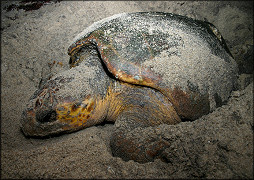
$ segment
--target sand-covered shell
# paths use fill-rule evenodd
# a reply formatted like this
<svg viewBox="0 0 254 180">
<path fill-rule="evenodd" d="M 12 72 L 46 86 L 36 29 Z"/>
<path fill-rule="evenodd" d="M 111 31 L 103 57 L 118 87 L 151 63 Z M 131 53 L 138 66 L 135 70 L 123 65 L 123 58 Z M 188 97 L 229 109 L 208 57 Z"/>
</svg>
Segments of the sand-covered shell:
<svg viewBox="0 0 254 180">
<path fill-rule="evenodd" d="M 156 89 L 166 96 L 174 105 L 178 113 L 181 118 L 194 119 L 208 113 L 221 105 L 226 101 L 235 85 L 237 77 L 237 66 L 228 49 L 222 36 L 216 27 L 210 23 L 192 19 L 187 17 L 169 13 L 153 12 L 142 12 L 138 13 L 128 13 L 118 14 L 95 23 L 86 29 L 75 38 L 74 43 L 70 45 L 68 52 L 71 57 L 70 64 L 74 67 L 84 60 L 79 58 L 79 53 L 85 49 L 93 47 L 99 52 L 99 56 L 109 72 L 117 79 L 132 84 L 147 86 Z"/>
</svg>

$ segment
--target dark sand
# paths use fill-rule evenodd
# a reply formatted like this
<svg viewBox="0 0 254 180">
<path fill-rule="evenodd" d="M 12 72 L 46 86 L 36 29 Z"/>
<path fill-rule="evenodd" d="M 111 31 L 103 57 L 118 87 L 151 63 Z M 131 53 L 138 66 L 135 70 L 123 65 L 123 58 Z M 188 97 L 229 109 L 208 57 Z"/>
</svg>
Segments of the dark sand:
<svg viewBox="0 0 254 180">
<path fill-rule="evenodd" d="M 174 2 L 146 1 L 140 2 L 122 1 L 106 2 L 91 1 L 87 2 L 77 1 L 66 1 L 45 5 L 34 11 L 14 10 L 7 12 L 5 8 L 12 4 L 19 4 L 14 2 L 1 2 L 2 23 L 1 30 L 1 178 L 128 178 L 185 178 L 189 177 L 218 178 L 253 178 L 253 83 L 247 86 L 253 80 L 249 74 L 253 71 L 253 18 L 253 2 L 206 2 L 178 1 Z M 126 162 L 119 158 L 112 156 L 109 145 L 109 139 L 114 126 L 110 124 L 88 128 L 78 132 L 48 139 L 29 139 L 24 137 L 20 130 L 20 120 L 21 114 L 29 98 L 39 86 L 40 82 L 53 75 L 68 69 L 68 60 L 67 49 L 76 35 L 94 22 L 115 14 L 125 12 L 137 12 L 140 11 L 159 11 L 175 13 L 202 20 L 207 20 L 215 25 L 220 30 L 239 66 L 241 75 L 239 79 L 241 83 L 240 90 L 233 92 L 229 102 L 211 113 L 193 122 L 186 122 L 171 128 L 167 126 L 161 126 L 161 132 L 170 139 L 175 138 L 173 158 L 171 163 L 165 163 L 159 160 L 153 162 L 142 164 L 132 161 Z"/>
</svg>

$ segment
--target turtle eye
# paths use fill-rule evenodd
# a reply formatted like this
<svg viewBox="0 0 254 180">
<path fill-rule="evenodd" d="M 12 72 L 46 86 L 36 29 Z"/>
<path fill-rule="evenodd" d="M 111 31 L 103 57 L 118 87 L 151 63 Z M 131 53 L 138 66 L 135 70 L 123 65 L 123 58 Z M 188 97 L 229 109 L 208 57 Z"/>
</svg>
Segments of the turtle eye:
<svg viewBox="0 0 254 180">
<path fill-rule="evenodd" d="M 79 56 L 71 56 L 69 62 L 70 68 L 77 66 L 80 58 Z"/>
<path fill-rule="evenodd" d="M 69 61 L 69 65 L 73 64 L 72 63 L 72 58 L 70 58 Z"/>
<path fill-rule="evenodd" d="M 37 118 L 39 122 L 44 123 L 46 123 L 56 121 L 56 112 L 54 111 L 44 111 L 46 112 L 42 112 L 39 117 L 39 115 L 37 115 L 36 119 Z"/>
</svg>

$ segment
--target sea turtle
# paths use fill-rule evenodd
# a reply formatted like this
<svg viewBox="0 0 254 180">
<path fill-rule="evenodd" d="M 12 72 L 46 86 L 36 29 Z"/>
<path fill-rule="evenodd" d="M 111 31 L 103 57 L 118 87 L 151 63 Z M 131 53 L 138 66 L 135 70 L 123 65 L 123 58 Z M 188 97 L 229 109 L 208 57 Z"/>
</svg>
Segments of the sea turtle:
<svg viewBox="0 0 254 180">
<path fill-rule="evenodd" d="M 159 153 L 165 144 L 160 142 L 153 146 L 146 148 L 137 142 L 130 136 L 125 136 L 125 133 L 140 128 L 165 124 L 176 124 L 184 120 L 194 120 L 212 111 L 226 102 L 231 92 L 236 86 L 238 68 L 228 49 L 221 35 L 214 25 L 210 23 L 193 19 L 175 14 L 158 12 L 139 12 L 118 14 L 95 23 L 86 29 L 75 38 L 74 43 L 69 46 L 68 53 L 70 57 L 70 70 L 57 74 L 48 81 L 39 89 L 34 94 L 30 99 L 21 119 L 21 128 L 26 136 L 47 136 L 65 132 L 72 132 L 107 121 L 115 122 L 116 129 L 111 139 L 111 148 L 114 155 L 119 156 L 126 160 L 132 159 L 141 162 L 151 161 L 155 158 L 160 158 Z"/>
</svg>

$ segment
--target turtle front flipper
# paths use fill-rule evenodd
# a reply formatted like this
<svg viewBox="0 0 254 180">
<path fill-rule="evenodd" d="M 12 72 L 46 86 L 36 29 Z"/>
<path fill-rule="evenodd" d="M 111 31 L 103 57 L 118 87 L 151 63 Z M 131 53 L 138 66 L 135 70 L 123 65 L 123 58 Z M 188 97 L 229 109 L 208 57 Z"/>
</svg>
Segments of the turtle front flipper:
<svg viewBox="0 0 254 180">
<path fill-rule="evenodd" d="M 166 140 L 161 138 L 155 131 L 156 127 L 140 127 L 129 131 L 123 128 L 116 129 L 111 136 L 110 145 L 113 156 L 119 157 L 123 159 L 125 161 L 133 160 L 140 163 L 144 163 L 153 161 L 156 159 L 160 159 L 164 161 L 164 156 L 165 151 L 171 144 L 167 141 Z M 148 135 L 143 135 L 145 134 L 150 134 Z"/>
<path fill-rule="evenodd" d="M 181 120 L 174 109 L 172 104 L 168 100 L 166 97 L 159 92 L 153 89 L 145 87 L 140 87 L 132 85 L 125 84 L 121 86 L 121 92 L 118 96 L 118 98 L 121 98 L 125 105 L 124 109 L 118 116 L 115 123 L 116 128 L 111 137 L 110 144 L 113 155 L 121 158 L 126 161 L 129 160 L 133 160 L 142 163 L 152 161 L 157 158 L 160 158 L 162 151 L 168 146 L 168 142 L 160 139 L 154 132 L 150 132 L 145 129 L 154 128 L 162 124 L 167 124 L 171 125 L 176 124 L 181 122 Z M 144 129 L 150 133 L 148 136 L 144 136 L 140 133 L 139 135 L 138 131 L 143 132 Z M 135 134 L 135 136 L 131 135 Z"/>
<path fill-rule="evenodd" d="M 80 40 L 76 42 L 69 47 L 68 53 L 71 57 L 75 56 L 86 47 L 93 45 L 96 47 L 103 62 L 106 65 L 107 69 L 115 78 L 127 83 L 146 86 L 154 88 L 159 90 L 159 82 L 161 82 L 161 77 L 153 72 L 148 68 L 144 66 L 141 66 L 141 62 L 137 58 L 136 60 L 132 60 L 129 58 L 126 59 L 126 53 L 132 53 L 128 51 L 121 51 L 119 53 L 115 43 L 112 39 L 117 42 L 117 39 L 110 36 L 112 35 L 106 35 L 103 30 L 98 30 L 93 32 L 86 38 Z M 144 52 L 144 58 L 143 60 L 150 57 L 145 57 L 150 55 L 152 57 L 152 52 Z M 72 60 L 70 63 L 73 68 L 77 62 Z M 147 47 L 147 51 L 149 51 L 149 47 Z M 78 58 L 72 58 L 76 60 Z M 122 57 L 121 53 L 124 54 Z"/>
</svg>

